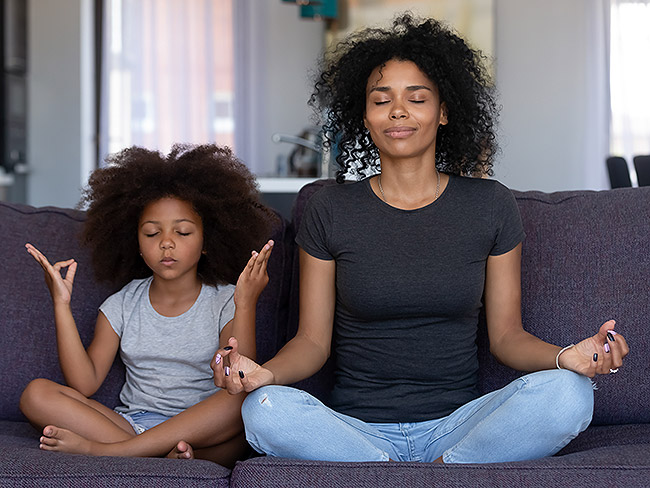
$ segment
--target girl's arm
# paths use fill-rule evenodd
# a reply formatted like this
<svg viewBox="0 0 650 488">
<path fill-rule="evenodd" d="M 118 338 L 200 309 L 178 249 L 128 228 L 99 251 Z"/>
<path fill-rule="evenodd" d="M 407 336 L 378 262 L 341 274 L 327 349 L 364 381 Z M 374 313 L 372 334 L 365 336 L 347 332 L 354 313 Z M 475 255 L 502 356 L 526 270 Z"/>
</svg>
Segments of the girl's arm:
<svg viewBox="0 0 650 488">
<path fill-rule="evenodd" d="M 269 240 L 259 253 L 253 251 L 251 257 L 238 279 L 234 295 L 235 313 L 233 318 L 222 330 L 220 337 L 220 348 L 227 347 L 229 343 L 229 338 L 236 338 L 240 353 L 254 359 L 256 355 L 256 338 L 255 334 L 256 308 L 259 296 L 268 283 L 267 264 L 274 245 L 273 241 Z"/>
<path fill-rule="evenodd" d="M 56 263 L 52 266 L 45 256 L 32 245 L 26 244 L 27 250 L 41 266 L 44 271 L 46 283 L 50 291 L 53 303 L 59 361 L 66 383 L 87 397 L 95 393 L 104 380 L 116 355 L 119 345 L 119 338 L 112 328 L 104 315 L 100 313 L 97 320 L 94 337 L 86 352 L 80 337 L 72 314 L 70 305 L 73 285 L 77 264 L 73 259 Z M 61 270 L 67 269 L 65 279 L 61 274 Z"/>
<path fill-rule="evenodd" d="M 535 371 L 556 368 L 556 358 L 562 347 L 547 343 L 527 332 L 523 328 L 521 314 L 521 243 L 511 251 L 502 255 L 488 257 L 486 273 L 485 296 L 486 317 L 491 351 L 499 362 L 520 371 Z M 608 374 L 610 368 L 618 368 L 628 351 L 626 341 L 619 333 L 613 341 L 613 334 L 607 332 L 614 330 L 615 322 L 610 320 L 601 326 L 597 334 L 580 342 L 574 347 L 562 353 L 559 358 L 560 367 L 591 377 L 597 374 Z"/>
<path fill-rule="evenodd" d="M 219 351 L 223 355 L 230 355 L 232 374 L 226 377 L 223 368 L 213 362 L 215 373 L 215 383 L 233 393 L 252 390 L 268 384 L 289 384 L 299 381 L 316 373 L 325 363 L 330 354 L 335 306 L 335 262 L 317 259 L 300 249 L 300 311 L 298 333 L 271 360 L 260 366 L 239 353 L 236 342 L 232 351 Z M 239 370 L 244 376 L 240 377 Z"/>
</svg>

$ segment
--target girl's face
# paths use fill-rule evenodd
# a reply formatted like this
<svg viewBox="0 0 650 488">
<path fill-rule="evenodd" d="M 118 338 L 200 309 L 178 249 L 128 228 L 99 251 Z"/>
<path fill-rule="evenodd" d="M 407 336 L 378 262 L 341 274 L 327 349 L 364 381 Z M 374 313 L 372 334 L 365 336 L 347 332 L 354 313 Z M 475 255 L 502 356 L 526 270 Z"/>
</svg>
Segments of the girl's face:
<svg viewBox="0 0 650 488">
<path fill-rule="evenodd" d="M 146 264 L 153 272 L 155 277 L 166 280 L 174 280 L 182 277 L 197 276 L 198 263 L 203 249 L 203 225 L 200 217 L 188 202 L 176 198 L 170 197 L 152 202 L 145 207 L 140 218 L 138 229 L 138 239 L 141 254 Z"/>
<path fill-rule="evenodd" d="M 438 126 L 448 124 L 445 105 L 440 103 L 438 89 L 430 79 L 411 61 L 390 60 L 385 65 L 376 67 L 368 78 L 366 90 L 366 108 L 364 118 L 364 123 L 383 160 L 387 158 L 397 159 L 423 157 L 435 161 L 435 145 Z"/>
</svg>

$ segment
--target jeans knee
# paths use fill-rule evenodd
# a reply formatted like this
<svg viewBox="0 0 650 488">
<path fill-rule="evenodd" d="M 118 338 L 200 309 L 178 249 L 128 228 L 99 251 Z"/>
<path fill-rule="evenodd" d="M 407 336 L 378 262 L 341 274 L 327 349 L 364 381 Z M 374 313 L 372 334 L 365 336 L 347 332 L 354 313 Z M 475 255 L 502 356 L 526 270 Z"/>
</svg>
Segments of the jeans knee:
<svg viewBox="0 0 650 488">
<path fill-rule="evenodd" d="M 302 401 L 301 391 L 290 387 L 272 385 L 260 388 L 250 393 L 244 401 L 242 408 L 242 417 L 245 428 L 246 438 L 251 446 L 257 451 L 269 454 L 278 443 L 295 424 L 297 411 Z"/>
<path fill-rule="evenodd" d="M 294 397 L 300 391 L 289 387 L 270 385 L 255 390 L 248 395 L 242 406 L 242 416 L 247 432 L 258 432 L 282 422 L 282 417 L 289 413 L 288 405 L 295 402 L 299 399 Z"/>
<path fill-rule="evenodd" d="M 553 380 L 549 383 L 550 389 L 548 394 L 552 396 L 553 404 L 558 406 L 561 411 L 561 416 L 565 422 L 558 422 L 558 424 L 563 424 L 567 429 L 579 432 L 585 429 L 591 421 L 593 413 L 594 398 L 593 395 L 593 384 L 589 378 L 574 372 L 566 370 L 552 370 Z"/>
</svg>

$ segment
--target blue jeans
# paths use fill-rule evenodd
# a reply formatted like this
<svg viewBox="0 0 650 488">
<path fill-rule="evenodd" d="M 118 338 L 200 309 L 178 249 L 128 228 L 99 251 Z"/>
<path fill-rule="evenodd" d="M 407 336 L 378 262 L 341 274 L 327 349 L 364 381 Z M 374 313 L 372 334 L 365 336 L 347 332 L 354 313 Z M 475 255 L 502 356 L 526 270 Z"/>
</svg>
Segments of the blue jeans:
<svg viewBox="0 0 650 488">
<path fill-rule="evenodd" d="M 589 378 L 564 370 L 547 370 L 523 376 L 501 389 L 485 395 L 461 407 L 446 417 L 428 421 L 408 423 L 369 423 L 334 411 L 306 392 L 285 386 L 266 386 L 249 394 L 242 407 L 247 440 L 254 449 L 271 456 L 328 461 L 410 461 L 431 462 L 442 456 L 444 463 L 482 463 L 515 461 L 541 458 L 555 454 L 589 425 L 593 410 L 593 388 Z"/>
<path fill-rule="evenodd" d="M 127 420 L 137 435 L 138 435 L 155 426 L 171 418 L 159 413 L 147 411 L 138 411 L 131 414 L 124 413 L 117 410 L 114 410 Z"/>
</svg>

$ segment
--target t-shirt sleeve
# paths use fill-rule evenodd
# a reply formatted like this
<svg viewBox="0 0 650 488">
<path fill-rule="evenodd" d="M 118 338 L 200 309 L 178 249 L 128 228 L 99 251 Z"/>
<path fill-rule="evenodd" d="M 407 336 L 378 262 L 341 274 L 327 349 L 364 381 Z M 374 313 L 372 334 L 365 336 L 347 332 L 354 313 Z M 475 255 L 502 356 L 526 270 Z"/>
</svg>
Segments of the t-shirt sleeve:
<svg viewBox="0 0 650 488">
<path fill-rule="evenodd" d="M 221 334 L 222 330 L 228 322 L 234 318 L 235 310 L 234 296 L 235 286 L 231 285 L 228 285 L 221 290 L 220 290 L 226 297 L 221 308 L 219 312 L 219 333 Z"/>
<path fill-rule="evenodd" d="M 307 203 L 296 239 L 296 243 L 309 254 L 316 258 L 324 260 L 332 260 L 334 257 L 329 249 L 328 237 L 332 228 L 332 218 L 331 205 L 327 195 L 326 189 L 323 189 L 313 195 Z"/>
<path fill-rule="evenodd" d="M 124 327 L 123 313 L 124 293 L 121 291 L 110 296 L 100 305 L 99 309 L 107 319 L 113 329 L 121 339 Z"/>
<path fill-rule="evenodd" d="M 494 244 L 489 254 L 494 256 L 504 254 L 515 248 L 518 244 L 524 240 L 525 234 L 519 210 L 514 196 L 510 190 L 502 184 L 497 182 L 495 186 L 492 209 L 492 219 L 495 235 Z"/>
</svg>

